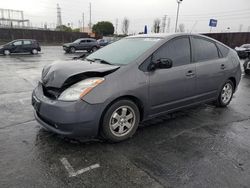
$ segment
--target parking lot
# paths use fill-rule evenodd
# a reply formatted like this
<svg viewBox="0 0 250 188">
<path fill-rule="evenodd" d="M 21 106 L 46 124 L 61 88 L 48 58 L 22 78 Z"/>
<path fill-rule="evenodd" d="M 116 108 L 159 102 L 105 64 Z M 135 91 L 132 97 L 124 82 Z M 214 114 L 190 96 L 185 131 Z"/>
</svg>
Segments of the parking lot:
<svg viewBox="0 0 250 188">
<path fill-rule="evenodd" d="M 211 105 L 202 105 L 197 107 L 143 122 L 133 138 L 119 144 L 111 144 L 96 140 L 81 142 L 65 139 L 45 131 L 36 122 L 33 115 L 33 109 L 30 103 L 31 93 L 40 77 L 43 66 L 58 60 L 65 60 L 81 54 L 64 54 L 61 47 L 53 46 L 49 47 L 42 47 L 42 52 L 38 55 L 22 55 L 0 56 L 0 170 L 0 188 L 21 187 L 155 187 L 249 187 L 250 181 L 250 76 L 243 75 L 238 90 L 229 106 L 225 108 L 216 108 Z"/>
</svg>

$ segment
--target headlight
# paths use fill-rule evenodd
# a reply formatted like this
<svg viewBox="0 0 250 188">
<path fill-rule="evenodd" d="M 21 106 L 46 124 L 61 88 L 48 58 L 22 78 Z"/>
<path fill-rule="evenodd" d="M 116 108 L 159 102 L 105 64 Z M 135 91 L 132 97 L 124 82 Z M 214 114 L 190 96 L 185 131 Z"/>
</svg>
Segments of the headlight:
<svg viewBox="0 0 250 188">
<path fill-rule="evenodd" d="M 98 77 L 94 77 L 92 78 L 86 79 L 75 84 L 69 87 L 69 88 L 62 92 L 58 99 L 58 100 L 67 101 L 73 101 L 77 100 L 81 98 L 91 91 L 94 88 L 98 85 L 102 83 L 105 79 L 103 78 Z"/>
</svg>

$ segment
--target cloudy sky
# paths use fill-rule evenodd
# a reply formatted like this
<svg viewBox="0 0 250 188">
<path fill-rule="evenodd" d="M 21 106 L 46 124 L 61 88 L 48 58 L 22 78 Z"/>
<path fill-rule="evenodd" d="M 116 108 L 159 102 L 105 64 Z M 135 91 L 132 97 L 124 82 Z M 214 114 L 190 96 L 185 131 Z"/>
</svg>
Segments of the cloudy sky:
<svg viewBox="0 0 250 188">
<path fill-rule="evenodd" d="M 89 21 L 89 4 L 91 1 L 92 7 L 92 24 L 102 20 L 111 21 L 114 25 L 117 18 L 118 20 L 118 32 L 121 32 L 121 24 L 122 20 L 125 16 L 129 18 L 130 22 L 129 32 L 132 33 L 143 31 L 144 25 L 148 26 L 149 30 L 151 30 L 154 18 L 161 18 L 166 14 L 170 19 L 170 31 L 174 31 L 174 28 L 176 16 L 177 4 L 176 0 L 1 0 L 0 8 L 5 8 L 23 10 L 25 17 L 31 21 L 33 26 L 40 26 L 46 22 L 50 28 L 51 27 L 56 24 L 56 4 L 59 3 L 62 11 L 62 21 L 64 24 L 73 23 L 73 27 L 78 27 L 79 22 L 82 18 L 82 13 L 85 12 L 85 26 Z M 186 31 L 201 32 L 209 32 L 210 28 L 208 26 L 209 19 L 214 18 L 218 20 L 218 24 L 216 28 L 212 28 L 214 32 L 228 31 L 239 31 L 241 26 L 242 31 L 247 31 L 250 26 L 250 0 L 183 0 L 180 7 L 179 23 L 184 23 Z"/>
</svg>

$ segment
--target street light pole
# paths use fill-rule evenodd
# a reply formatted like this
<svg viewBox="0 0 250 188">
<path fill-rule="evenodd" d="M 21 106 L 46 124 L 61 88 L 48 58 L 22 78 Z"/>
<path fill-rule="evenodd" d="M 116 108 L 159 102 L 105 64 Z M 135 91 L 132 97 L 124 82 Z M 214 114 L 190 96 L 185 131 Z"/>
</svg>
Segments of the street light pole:
<svg viewBox="0 0 250 188">
<path fill-rule="evenodd" d="M 184 0 L 177 0 L 178 5 L 177 10 L 176 22 L 175 27 L 175 32 L 177 32 L 177 27 L 179 14 L 179 9 L 180 3 Z"/>
</svg>

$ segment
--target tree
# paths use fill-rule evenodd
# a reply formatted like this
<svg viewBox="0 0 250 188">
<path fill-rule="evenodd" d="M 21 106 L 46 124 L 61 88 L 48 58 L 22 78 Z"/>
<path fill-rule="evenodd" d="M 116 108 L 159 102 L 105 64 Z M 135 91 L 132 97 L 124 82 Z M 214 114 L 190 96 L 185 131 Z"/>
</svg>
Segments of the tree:
<svg viewBox="0 0 250 188">
<path fill-rule="evenodd" d="M 93 32 L 94 32 L 98 35 L 104 35 L 102 36 L 113 35 L 114 33 L 114 27 L 112 23 L 107 21 L 100 21 L 102 22 L 98 22 L 97 24 L 94 24 L 92 28 Z"/>
<path fill-rule="evenodd" d="M 124 35 L 128 35 L 129 22 L 128 18 L 125 17 L 123 20 L 122 25 L 122 31 Z"/>
<path fill-rule="evenodd" d="M 76 28 L 71 31 L 75 32 L 80 32 L 80 28 Z"/>
<path fill-rule="evenodd" d="M 154 33 L 159 33 L 160 29 L 160 22 L 161 22 L 159 18 L 156 18 L 153 23 L 153 29 Z"/>
<path fill-rule="evenodd" d="M 72 28 L 70 27 L 68 27 L 64 25 L 59 25 L 61 26 L 57 26 L 56 29 L 58 31 L 72 32 Z"/>
<path fill-rule="evenodd" d="M 180 25 L 179 23 L 179 32 L 185 32 L 185 26 L 182 22 Z"/>
</svg>

